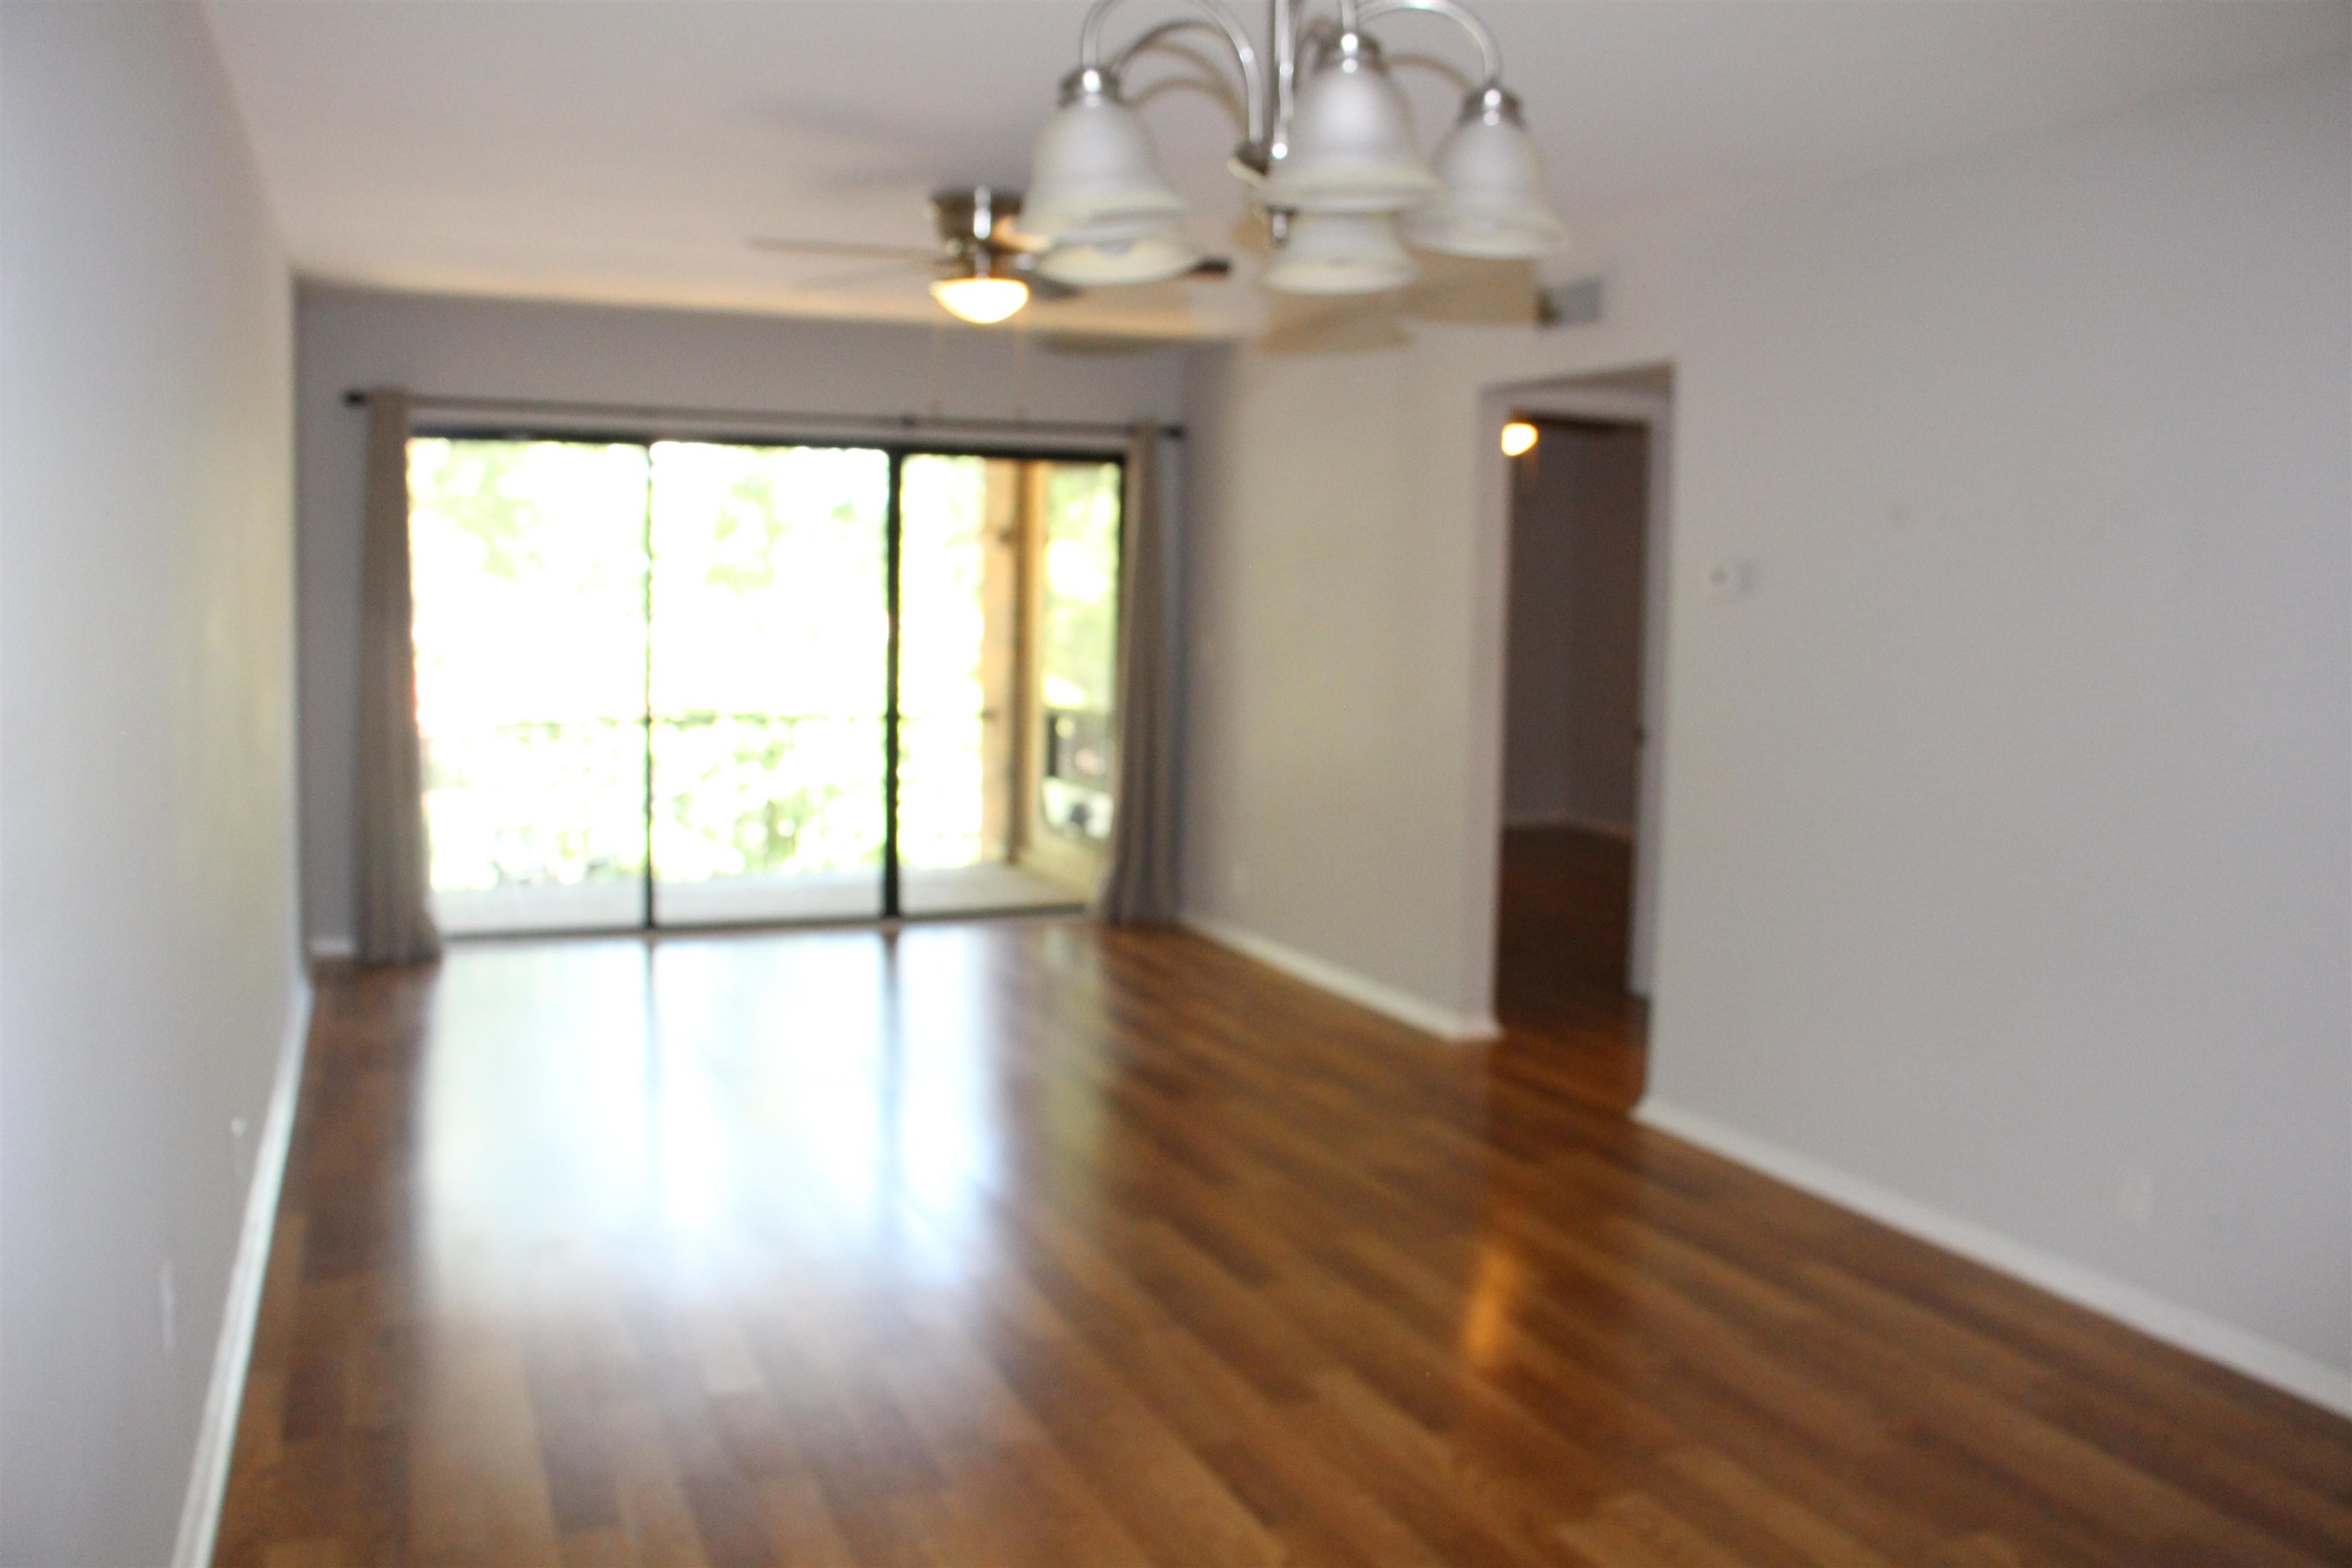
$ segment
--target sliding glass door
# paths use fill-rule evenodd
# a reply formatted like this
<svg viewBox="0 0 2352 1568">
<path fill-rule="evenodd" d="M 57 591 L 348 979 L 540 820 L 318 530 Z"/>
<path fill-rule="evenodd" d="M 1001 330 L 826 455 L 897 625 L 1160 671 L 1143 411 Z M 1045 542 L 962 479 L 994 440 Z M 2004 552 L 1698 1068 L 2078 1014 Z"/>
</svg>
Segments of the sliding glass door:
<svg viewBox="0 0 2352 1568">
<path fill-rule="evenodd" d="M 885 700 L 889 629 L 886 545 L 891 459 L 881 450 L 660 442 L 652 447 L 651 724 L 652 921 L 666 925 L 878 917 L 883 912 Z"/>
<path fill-rule="evenodd" d="M 445 931 L 577 930 L 638 924 L 645 916 L 646 729 L 646 525 L 649 458 L 643 445 L 422 439 L 410 443 L 411 541 L 418 704 L 436 912 Z"/>
<path fill-rule="evenodd" d="M 1088 900 L 1100 875 L 1109 825 L 1121 467 L 1113 462 L 913 455 L 904 461 L 901 602 L 900 908 L 912 914 L 1063 905 Z"/>
<path fill-rule="evenodd" d="M 419 695 L 436 913 L 452 934 L 834 920 L 1074 906 L 1092 896 L 1109 822 L 1120 466 L 1114 462 L 806 446 L 418 437 L 410 448 Z"/>
<path fill-rule="evenodd" d="M 1035 497 L 1031 510 L 1039 569 L 1030 661 L 1038 695 L 1037 752 L 1026 774 L 1030 858 L 1040 871 L 1090 889 L 1098 877 L 1112 820 L 1114 800 L 1121 468 L 1114 463 L 1043 465 L 1030 476 Z"/>
</svg>

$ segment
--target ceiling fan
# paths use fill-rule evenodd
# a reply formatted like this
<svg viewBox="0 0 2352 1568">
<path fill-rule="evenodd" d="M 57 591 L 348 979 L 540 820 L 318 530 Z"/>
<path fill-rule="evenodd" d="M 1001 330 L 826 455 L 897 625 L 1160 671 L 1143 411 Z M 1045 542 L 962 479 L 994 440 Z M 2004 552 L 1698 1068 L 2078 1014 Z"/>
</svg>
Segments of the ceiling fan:
<svg viewBox="0 0 2352 1568">
<path fill-rule="evenodd" d="M 833 286 L 900 269 L 933 272 L 932 293 L 941 306 L 958 318 L 979 325 L 1003 321 L 1023 309 L 1033 297 L 1047 302 L 1073 298 L 1081 293 L 1087 279 L 1060 277 L 1046 239 L 1023 233 L 1015 224 L 1021 209 L 1021 194 L 984 185 L 938 192 L 929 205 L 940 238 L 935 248 L 754 236 L 749 242 L 754 248 L 792 254 L 869 258 L 882 265 L 816 281 L 813 287 Z M 1211 257 L 1199 261 L 1182 275 L 1222 279 L 1232 273 L 1230 259 Z"/>
</svg>

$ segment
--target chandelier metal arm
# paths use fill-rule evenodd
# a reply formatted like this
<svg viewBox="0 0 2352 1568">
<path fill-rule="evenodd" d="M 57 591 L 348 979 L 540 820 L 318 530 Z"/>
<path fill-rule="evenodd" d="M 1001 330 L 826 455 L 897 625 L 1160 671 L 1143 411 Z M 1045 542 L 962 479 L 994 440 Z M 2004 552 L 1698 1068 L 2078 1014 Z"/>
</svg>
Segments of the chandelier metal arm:
<svg viewBox="0 0 2352 1568">
<path fill-rule="evenodd" d="M 1489 29 L 1458 0 L 1336 0 L 1336 15 L 1298 26 L 1294 0 L 1271 0 L 1271 84 L 1265 79 L 1265 61 L 1237 18 L 1218 0 L 1183 0 L 1199 16 L 1172 18 L 1144 30 L 1105 62 L 1104 36 L 1108 15 L 1120 0 L 1095 0 L 1082 24 L 1079 71 L 1071 81 L 1115 82 L 1138 54 L 1182 31 L 1202 30 L 1222 37 L 1243 75 L 1246 126 L 1245 140 L 1234 157 L 1235 172 L 1254 180 L 1286 155 L 1301 48 L 1321 35 L 1351 36 L 1374 18 L 1405 10 L 1430 12 L 1452 21 L 1467 35 L 1481 57 L 1483 90 L 1500 88 L 1502 69 L 1499 49 Z"/>
<path fill-rule="evenodd" d="M 1184 0 L 1202 16 L 1178 19 L 1150 28 L 1118 52 L 1108 71 L 1113 78 L 1138 51 L 1177 31 L 1194 27 L 1213 31 L 1225 40 L 1239 67 L 1244 88 L 1246 140 L 1239 156 L 1251 163 L 1263 158 L 1266 142 L 1266 94 L 1260 57 L 1242 25 L 1218 0 Z M 1102 71 L 1102 34 L 1107 14 L 1119 0 L 1095 0 L 1081 27 L 1081 71 Z"/>
<path fill-rule="evenodd" d="M 1271 134 L 1265 148 L 1269 163 L 1287 156 L 1289 127 L 1292 120 L 1297 68 L 1297 40 L 1293 27 L 1292 0 L 1272 0 L 1270 23 L 1272 51 L 1275 67 L 1274 99 Z"/>
<path fill-rule="evenodd" d="M 1126 68 L 1136 56 L 1173 36 L 1188 31 L 1221 31 L 1215 24 L 1202 16 L 1187 16 L 1175 18 L 1155 25 L 1128 43 L 1113 56 L 1107 69 L 1115 77 L 1123 77 Z"/>
<path fill-rule="evenodd" d="M 1423 11 L 1442 16 L 1457 24 L 1470 37 L 1480 54 L 1484 74 L 1480 90 L 1501 87 L 1502 64 L 1498 47 L 1487 26 L 1457 0 L 1364 0 L 1360 6 L 1350 0 L 1342 5 L 1342 27 L 1348 27 L 1344 14 L 1354 9 L 1359 22 L 1369 22 L 1381 16 L 1405 10 Z"/>
<path fill-rule="evenodd" d="M 1245 104 L 1245 151 L 1264 149 L 1266 142 L 1266 99 L 1260 58 L 1246 37 L 1230 18 L 1222 15 L 1210 0 L 1195 0 L 1210 16 L 1180 17 L 1158 24 L 1131 40 L 1114 56 L 1108 68 L 1112 79 L 1119 79 L 1135 56 L 1175 35 L 1188 31 L 1206 31 L 1223 37 L 1235 57 L 1243 76 Z M 1097 13 L 1115 0 L 1097 0 Z"/>
</svg>

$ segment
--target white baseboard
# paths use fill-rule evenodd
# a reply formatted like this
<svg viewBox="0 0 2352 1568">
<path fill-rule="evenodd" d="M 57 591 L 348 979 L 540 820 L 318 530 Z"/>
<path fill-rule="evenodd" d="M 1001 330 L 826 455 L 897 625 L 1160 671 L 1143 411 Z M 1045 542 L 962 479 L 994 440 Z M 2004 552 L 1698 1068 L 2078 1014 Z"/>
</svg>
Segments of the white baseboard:
<svg viewBox="0 0 2352 1568">
<path fill-rule="evenodd" d="M 334 962 L 352 960 L 356 954 L 356 942 L 351 936 L 328 934 L 311 937 L 305 945 L 308 955 L 312 962 Z"/>
<path fill-rule="evenodd" d="M 2352 1415 L 2352 1373 L 1987 1227 L 1944 1213 L 1906 1195 L 1731 1127 L 1707 1115 L 1645 1099 L 1634 1110 L 1635 1120 L 1962 1257 L 2016 1278 L 2159 1340 L 2342 1415 Z"/>
<path fill-rule="evenodd" d="M 1185 928 L 1322 990 L 1386 1016 L 1420 1031 L 1453 1041 L 1481 1041 L 1499 1037 L 1503 1029 L 1491 1016 L 1455 1014 L 1404 992 L 1224 921 L 1187 916 L 1181 922 Z"/>
<path fill-rule="evenodd" d="M 231 1268 L 223 1319 L 173 1558 L 173 1568 L 208 1568 L 213 1557 L 265 1280 L 302 1071 L 311 1012 L 311 992 L 308 982 L 298 978 L 286 1033 L 281 1042 L 270 1097 L 255 1150 L 254 1165 L 237 1248 Z"/>
</svg>

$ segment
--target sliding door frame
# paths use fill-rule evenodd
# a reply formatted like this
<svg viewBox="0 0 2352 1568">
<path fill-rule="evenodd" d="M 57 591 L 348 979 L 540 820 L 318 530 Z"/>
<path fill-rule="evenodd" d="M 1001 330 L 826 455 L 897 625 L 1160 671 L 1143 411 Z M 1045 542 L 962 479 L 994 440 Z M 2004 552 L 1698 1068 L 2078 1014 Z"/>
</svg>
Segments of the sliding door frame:
<svg viewBox="0 0 2352 1568">
<path fill-rule="evenodd" d="M 903 469 L 907 459 L 919 457 L 974 458 L 1027 463 L 1106 464 L 1118 468 L 1122 515 L 1117 544 L 1124 546 L 1127 458 L 1125 447 L 1030 446 L 1003 443 L 968 444 L 901 438 L 856 439 L 838 434 L 809 438 L 770 431 L 752 436 L 715 430 L 622 428 L 606 426 L 427 419 L 413 424 L 409 438 L 643 447 L 647 465 L 643 534 L 646 561 L 643 609 L 646 636 L 643 703 L 645 842 L 638 932 L 647 934 L 794 927 L 813 928 L 1030 915 L 1077 905 L 908 914 L 902 907 L 899 852 L 900 674 Z M 882 723 L 884 837 L 878 915 L 661 924 L 656 918 L 656 868 L 654 855 L 653 664 L 653 481 L 650 448 L 662 441 L 761 448 L 810 448 L 881 452 L 888 464 L 884 513 L 886 645 Z M 627 927 L 552 931 L 517 931 L 478 933 L 490 939 L 554 934 L 609 934 Z M 1116 579 L 1122 581 L 1127 565 L 1121 547 L 1115 563 Z"/>
<path fill-rule="evenodd" d="M 893 450 L 887 453 L 887 486 L 885 508 L 885 607 L 887 625 L 883 720 L 884 762 L 883 781 L 884 839 L 881 872 L 881 920 L 903 919 L 899 846 L 900 693 L 903 518 L 903 478 L 907 452 Z"/>
</svg>

